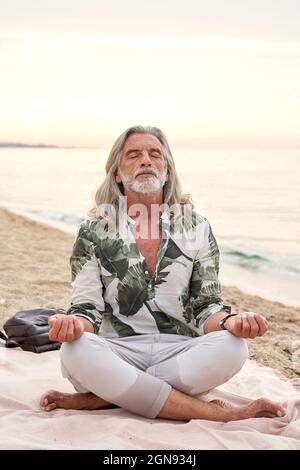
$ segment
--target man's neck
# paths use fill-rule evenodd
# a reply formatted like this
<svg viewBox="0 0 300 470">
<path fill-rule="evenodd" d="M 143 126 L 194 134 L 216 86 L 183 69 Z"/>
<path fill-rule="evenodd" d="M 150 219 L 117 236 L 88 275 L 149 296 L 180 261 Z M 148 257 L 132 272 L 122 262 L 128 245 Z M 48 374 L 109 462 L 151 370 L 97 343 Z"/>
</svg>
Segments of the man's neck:
<svg viewBox="0 0 300 470">
<path fill-rule="evenodd" d="M 144 205 L 143 215 L 146 216 L 150 221 L 152 213 L 157 214 L 158 210 L 153 211 L 153 205 L 157 209 L 163 204 L 163 191 L 161 190 L 157 192 L 153 193 L 135 193 L 125 190 L 125 195 L 127 198 L 127 210 L 130 215 L 131 209 L 135 209 L 135 205 Z"/>
<path fill-rule="evenodd" d="M 125 196 L 127 196 L 127 209 L 129 216 L 137 222 L 135 228 L 138 234 L 143 234 L 143 238 L 151 239 L 154 238 L 156 239 L 160 237 L 160 230 L 157 224 L 161 213 L 161 206 L 163 203 L 163 190 L 155 193 L 146 194 L 134 193 L 125 191 Z"/>
</svg>

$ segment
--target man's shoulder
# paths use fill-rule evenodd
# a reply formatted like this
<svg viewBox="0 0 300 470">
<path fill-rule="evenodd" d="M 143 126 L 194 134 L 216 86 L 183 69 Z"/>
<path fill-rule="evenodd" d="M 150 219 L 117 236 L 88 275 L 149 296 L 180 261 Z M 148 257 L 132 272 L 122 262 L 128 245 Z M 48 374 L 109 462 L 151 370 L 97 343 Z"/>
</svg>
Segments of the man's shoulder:
<svg viewBox="0 0 300 470">
<path fill-rule="evenodd" d="M 197 211 L 195 210 L 193 210 L 192 213 L 192 220 L 194 225 L 196 226 L 203 223 L 208 222 L 207 218 L 205 217 Z"/>
<path fill-rule="evenodd" d="M 208 222 L 207 217 L 205 217 L 199 212 L 194 209 L 191 211 L 186 213 L 183 220 L 184 220 L 184 227 L 188 230 L 196 230 L 200 228 L 203 229 L 203 227 L 210 223 Z"/>
<path fill-rule="evenodd" d="M 180 215 L 171 220 L 171 234 L 175 234 L 183 237 L 183 240 L 187 239 L 188 240 L 195 237 L 195 234 L 202 234 L 206 232 L 209 224 L 206 218 L 196 210 L 193 208 L 192 210 L 183 208 L 183 210 Z"/>
<path fill-rule="evenodd" d="M 77 229 L 77 236 L 87 236 L 94 233 L 97 234 L 106 230 L 107 228 L 107 222 L 103 218 L 99 218 L 87 216 L 80 223 Z"/>
</svg>

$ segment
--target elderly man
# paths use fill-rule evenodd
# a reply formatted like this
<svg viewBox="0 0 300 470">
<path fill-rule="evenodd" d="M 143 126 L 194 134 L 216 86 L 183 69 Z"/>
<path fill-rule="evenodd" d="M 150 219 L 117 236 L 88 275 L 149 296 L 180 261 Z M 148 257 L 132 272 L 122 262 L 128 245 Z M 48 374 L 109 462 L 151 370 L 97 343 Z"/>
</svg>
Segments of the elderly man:
<svg viewBox="0 0 300 470">
<path fill-rule="evenodd" d="M 218 278 L 219 254 L 217 244 L 208 221 L 193 210 L 184 210 L 192 207 L 190 197 L 182 194 L 170 149 L 164 134 L 158 128 L 137 126 L 127 130 L 117 139 L 111 151 L 106 167 L 107 177 L 95 194 L 95 203 L 87 219 L 79 226 L 71 259 L 73 295 L 67 315 L 56 315 L 50 319 L 49 339 L 61 342 L 61 364 L 63 375 L 71 381 L 77 393 L 67 394 L 51 390 L 41 397 L 41 407 L 48 412 L 56 408 L 101 409 L 118 406 L 148 418 L 165 418 L 177 420 L 204 419 L 224 422 L 262 416 L 267 417 L 282 416 L 284 411 L 281 405 L 262 398 L 242 407 L 233 407 L 216 400 L 209 402 L 195 397 L 223 384 L 241 369 L 247 357 L 246 339 L 261 336 L 267 331 L 268 323 L 259 313 L 247 312 L 236 315 L 222 302 Z"/>
</svg>

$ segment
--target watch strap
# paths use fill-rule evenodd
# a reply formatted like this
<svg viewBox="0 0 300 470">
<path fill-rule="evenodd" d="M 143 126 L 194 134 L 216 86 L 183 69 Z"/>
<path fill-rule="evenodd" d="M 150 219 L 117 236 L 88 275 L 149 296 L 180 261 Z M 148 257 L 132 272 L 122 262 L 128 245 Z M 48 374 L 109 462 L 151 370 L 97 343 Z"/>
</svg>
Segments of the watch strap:
<svg viewBox="0 0 300 470">
<path fill-rule="evenodd" d="M 230 317 L 235 316 L 238 314 L 233 314 L 231 313 L 229 314 L 222 319 L 220 320 L 219 325 L 221 329 L 226 330 L 225 323 Z"/>
</svg>

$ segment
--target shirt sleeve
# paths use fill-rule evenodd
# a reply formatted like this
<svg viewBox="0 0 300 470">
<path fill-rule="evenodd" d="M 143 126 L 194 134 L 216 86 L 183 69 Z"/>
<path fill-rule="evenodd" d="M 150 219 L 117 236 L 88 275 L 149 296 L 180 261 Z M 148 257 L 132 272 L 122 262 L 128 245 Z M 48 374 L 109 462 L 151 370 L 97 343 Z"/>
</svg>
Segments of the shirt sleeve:
<svg viewBox="0 0 300 470">
<path fill-rule="evenodd" d="M 100 266 L 94 252 L 94 247 L 89 234 L 89 227 L 84 221 L 80 226 L 77 233 L 70 261 L 72 277 L 71 287 L 72 285 L 71 306 L 66 314 L 78 316 L 85 318 L 91 322 L 94 328 L 94 333 L 98 334 L 105 308 L 103 296 L 103 285 L 101 279 L 101 271 Z"/>
<path fill-rule="evenodd" d="M 192 311 L 192 316 L 195 326 L 200 329 L 200 334 L 204 335 L 204 325 L 207 319 L 212 315 L 222 310 L 230 312 L 232 307 L 224 305 L 220 296 L 221 292 L 221 286 L 218 278 L 219 272 L 219 251 L 218 246 L 210 225 L 205 218 L 199 227 L 201 232 L 200 247 L 195 257 L 194 262 L 190 286 L 190 307 Z"/>
</svg>

